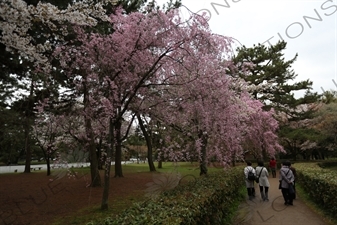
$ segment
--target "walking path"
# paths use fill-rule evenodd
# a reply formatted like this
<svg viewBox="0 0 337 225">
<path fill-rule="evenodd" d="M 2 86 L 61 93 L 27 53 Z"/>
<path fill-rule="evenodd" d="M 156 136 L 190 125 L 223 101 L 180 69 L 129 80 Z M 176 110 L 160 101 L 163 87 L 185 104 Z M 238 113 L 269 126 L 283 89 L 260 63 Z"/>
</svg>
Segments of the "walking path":
<svg viewBox="0 0 337 225">
<path fill-rule="evenodd" d="M 248 195 L 246 201 L 240 207 L 239 214 L 237 220 L 236 225 L 294 225 L 292 224 L 301 225 L 329 225 L 318 214 L 313 211 L 301 200 L 300 196 L 296 196 L 296 198 L 293 203 L 293 206 L 288 206 L 284 205 L 284 200 L 282 195 L 281 190 L 278 189 L 279 181 L 278 177 L 272 179 L 270 175 L 269 180 L 270 184 L 269 193 L 269 202 L 263 202 L 260 195 L 259 190 L 258 184 L 255 184 L 256 195 L 257 194 L 256 198 L 252 200 L 248 200 Z"/>
</svg>

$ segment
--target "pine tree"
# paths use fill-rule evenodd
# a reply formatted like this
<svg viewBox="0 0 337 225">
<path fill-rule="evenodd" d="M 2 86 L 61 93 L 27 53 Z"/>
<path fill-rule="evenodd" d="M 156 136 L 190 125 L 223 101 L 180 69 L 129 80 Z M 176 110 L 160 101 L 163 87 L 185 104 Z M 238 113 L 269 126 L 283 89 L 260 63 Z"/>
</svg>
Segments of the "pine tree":
<svg viewBox="0 0 337 225">
<path fill-rule="evenodd" d="M 286 60 L 283 53 L 286 48 L 286 42 L 281 41 L 276 44 L 269 47 L 259 44 L 249 48 L 244 46 L 237 49 L 237 55 L 233 58 L 240 71 L 245 71 L 245 73 L 237 73 L 239 77 L 243 78 L 249 85 L 250 92 L 254 98 L 264 103 L 264 110 L 269 110 L 273 108 L 280 124 L 279 137 L 290 155 L 295 159 L 300 151 L 300 146 L 312 137 L 304 134 L 307 130 L 301 125 L 305 119 L 313 118 L 316 109 L 315 105 L 319 97 L 317 93 L 311 92 L 312 86 L 312 81 L 308 80 L 300 81 L 295 81 L 297 75 L 292 68 L 293 63 L 297 60 L 297 53 L 291 60 Z M 295 91 L 305 91 L 304 97 L 295 98 Z"/>
<path fill-rule="evenodd" d="M 273 107 L 277 113 L 281 112 L 286 114 L 288 119 L 293 120 L 298 120 L 307 117 L 311 112 L 298 110 L 298 106 L 311 103 L 316 102 L 319 96 L 315 93 L 311 93 L 312 85 L 312 81 L 308 80 L 294 82 L 297 75 L 292 68 L 293 63 L 297 60 L 297 53 L 291 60 L 285 60 L 283 51 L 286 49 L 286 42 L 281 41 L 274 45 L 269 47 L 267 47 L 261 44 L 255 45 L 250 48 L 245 47 L 245 46 L 238 48 L 237 56 L 234 57 L 234 61 L 238 67 L 240 71 L 247 71 L 248 74 L 238 73 L 238 75 L 246 81 L 250 85 L 251 93 L 255 99 L 259 100 L 265 104 L 264 109 L 268 110 Z M 304 97 L 296 98 L 293 93 L 297 91 L 305 91 Z"/>
</svg>

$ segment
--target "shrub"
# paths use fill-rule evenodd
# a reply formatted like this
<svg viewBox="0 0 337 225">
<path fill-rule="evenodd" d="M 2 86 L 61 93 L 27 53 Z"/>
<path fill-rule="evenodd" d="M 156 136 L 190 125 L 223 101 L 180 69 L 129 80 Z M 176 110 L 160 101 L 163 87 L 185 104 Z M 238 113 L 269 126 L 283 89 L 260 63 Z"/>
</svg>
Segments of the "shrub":
<svg viewBox="0 0 337 225">
<path fill-rule="evenodd" d="M 106 218 L 105 220 L 98 222 L 97 221 L 89 223 L 91 225 L 129 225 L 168 224 L 172 225 L 185 224 L 196 224 L 200 225 L 213 224 L 223 224 L 222 220 L 228 220 L 231 214 L 230 209 L 235 201 L 240 197 L 239 193 L 241 188 L 244 184 L 243 171 L 243 167 L 237 167 L 227 170 L 201 177 L 192 182 L 179 186 L 172 190 L 162 193 L 158 198 L 135 204 L 130 208 L 124 211 L 115 218 Z"/>
<path fill-rule="evenodd" d="M 337 186 L 336 171 L 325 169 L 321 167 L 316 163 L 297 163 L 296 166 L 298 177 L 298 181 L 301 185 L 306 193 L 307 192 L 310 197 L 326 214 L 330 216 L 334 219 L 337 219 L 337 214 L 336 216 L 337 208 L 336 204 L 337 200 Z"/>
</svg>

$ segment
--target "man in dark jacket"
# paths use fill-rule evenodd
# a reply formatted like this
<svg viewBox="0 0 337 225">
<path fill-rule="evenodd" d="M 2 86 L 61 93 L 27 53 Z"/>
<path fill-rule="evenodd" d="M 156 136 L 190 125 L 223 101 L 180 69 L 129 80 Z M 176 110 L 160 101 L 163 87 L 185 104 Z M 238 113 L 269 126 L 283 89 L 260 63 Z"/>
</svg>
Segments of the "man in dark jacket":
<svg viewBox="0 0 337 225">
<path fill-rule="evenodd" d="M 296 199 L 296 193 L 295 184 L 297 176 L 296 171 L 296 170 L 291 164 L 291 162 L 289 167 L 293 173 L 294 177 L 293 185 L 294 189 L 294 192 L 292 197 L 294 198 L 292 199 Z"/>
<path fill-rule="evenodd" d="M 280 170 L 279 177 L 280 185 L 282 192 L 283 197 L 285 201 L 284 205 L 293 205 L 293 194 L 291 190 L 292 186 L 293 188 L 294 177 L 293 173 L 290 168 L 290 163 L 291 162 L 287 161 L 282 164 L 282 168 Z M 290 186 L 291 184 L 291 188 Z"/>
</svg>

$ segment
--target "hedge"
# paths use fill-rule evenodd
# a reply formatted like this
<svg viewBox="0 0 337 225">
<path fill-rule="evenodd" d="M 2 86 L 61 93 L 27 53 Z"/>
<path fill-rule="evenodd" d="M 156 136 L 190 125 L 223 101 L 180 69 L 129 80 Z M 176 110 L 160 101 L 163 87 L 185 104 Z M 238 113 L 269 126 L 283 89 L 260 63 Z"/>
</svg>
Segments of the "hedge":
<svg viewBox="0 0 337 225">
<path fill-rule="evenodd" d="M 230 215 L 230 209 L 235 201 L 239 198 L 239 193 L 244 184 L 243 167 L 235 167 L 230 169 L 201 177 L 192 182 L 182 185 L 177 186 L 175 189 L 162 193 L 158 198 L 135 204 L 114 218 L 110 217 L 100 221 L 93 221 L 86 225 L 133 225 L 164 224 L 177 225 L 182 224 L 191 225 L 196 224 L 201 225 L 212 224 L 223 224 L 223 221 L 228 219 Z"/>
<path fill-rule="evenodd" d="M 337 213 L 337 181 L 336 176 L 337 172 L 329 169 L 323 169 L 335 165 L 337 166 L 337 162 L 328 162 L 327 164 L 323 163 L 296 163 L 295 168 L 296 166 L 297 176 L 298 176 L 297 181 L 302 187 L 309 196 L 323 211 L 333 219 L 337 219 Z"/>
</svg>

